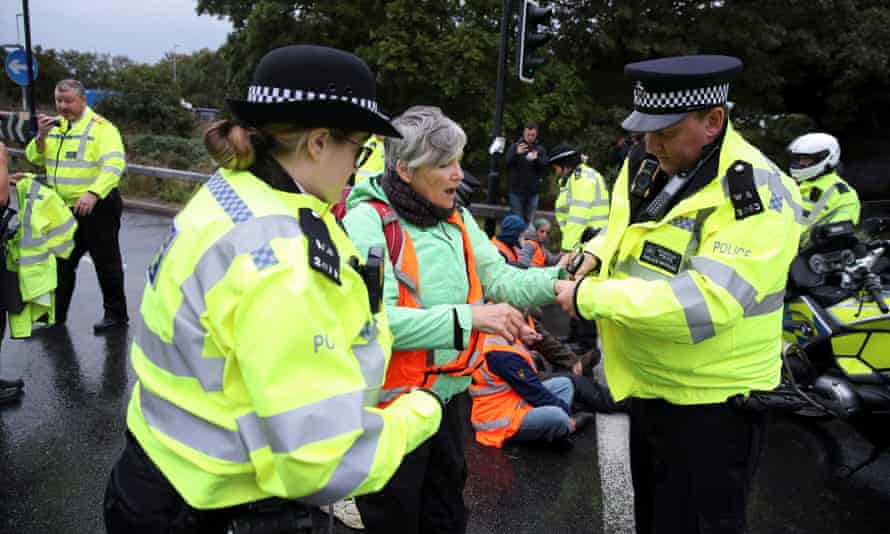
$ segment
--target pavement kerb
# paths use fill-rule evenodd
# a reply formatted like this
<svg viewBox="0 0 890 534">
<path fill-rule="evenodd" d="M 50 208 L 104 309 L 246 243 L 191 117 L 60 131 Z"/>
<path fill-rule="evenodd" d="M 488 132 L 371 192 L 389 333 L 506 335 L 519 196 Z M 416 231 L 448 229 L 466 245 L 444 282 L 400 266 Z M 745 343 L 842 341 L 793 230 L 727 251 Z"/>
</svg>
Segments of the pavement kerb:
<svg viewBox="0 0 890 534">
<path fill-rule="evenodd" d="M 183 206 L 178 204 L 160 202 L 146 199 L 131 198 L 123 197 L 123 204 L 124 208 L 129 209 L 143 211 L 151 213 L 173 217 L 180 212 Z"/>
</svg>

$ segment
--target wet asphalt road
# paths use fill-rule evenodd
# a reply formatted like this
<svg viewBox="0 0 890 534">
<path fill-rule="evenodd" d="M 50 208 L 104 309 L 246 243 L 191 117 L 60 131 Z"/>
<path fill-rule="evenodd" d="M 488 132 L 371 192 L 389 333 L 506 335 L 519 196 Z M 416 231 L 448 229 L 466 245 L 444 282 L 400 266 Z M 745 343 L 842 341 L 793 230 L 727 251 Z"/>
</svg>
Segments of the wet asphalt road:
<svg viewBox="0 0 890 534">
<path fill-rule="evenodd" d="M 101 299 L 91 263 L 82 262 L 67 328 L 57 328 L 25 341 L 4 339 L 0 354 L 0 377 L 24 377 L 26 394 L 19 404 L 0 407 L 0 533 L 102 533 L 101 504 L 106 477 L 122 446 L 126 405 L 134 377 L 126 358 L 127 333 L 94 337 L 90 326 L 101 316 Z M 469 437 L 467 455 L 470 473 L 465 497 L 471 509 L 470 529 L 471 534 L 520 533 L 632 533 L 630 495 L 627 487 L 624 416 L 600 416 L 596 427 L 577 437 L 574 450 L 564 454 L 540 448 L 508 447 L 500 451 L 475 445 Z M 753 491 L 750 513 L 751 532 L 764 534 L 833 533 L 876 534 L 890 532 L 890 453 L 848 479 L 837 478 L 833 473 L 862 461 L 869 453 L 868 445 L 840 422 L 818 423 L 774 417 L 769 428 L 767 448 Z M 121 237 L 126 267 L 130 317 L 136 319 L 147 265 L 164 236 L 170 219 L 138 212 L 126 212 Z M 558 332 L 565 324 L 554 316 L 550 326 Z M 340 525 L 334 532 L 351 532 Z"/>
</svg>

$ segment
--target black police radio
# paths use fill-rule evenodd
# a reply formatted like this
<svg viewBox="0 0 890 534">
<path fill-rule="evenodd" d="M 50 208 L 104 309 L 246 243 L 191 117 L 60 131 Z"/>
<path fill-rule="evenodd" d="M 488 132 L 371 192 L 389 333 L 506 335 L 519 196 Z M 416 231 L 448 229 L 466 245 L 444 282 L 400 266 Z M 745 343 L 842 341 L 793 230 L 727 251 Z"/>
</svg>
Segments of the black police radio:
<svg viewBox="0 0 890 534">
<path fill-rule="evenodd" d="M 350 258 L 350 265 L 361 277 L 367 289 L 371 312 L 375 314 L 379 312 L 383 298 L 384 268 L 385 255 L 383 247 L 371 247 L 368 252 L 367 259 L 364 264 L 360 264 L 358 258 L 354 257 Z"/>
</svg>

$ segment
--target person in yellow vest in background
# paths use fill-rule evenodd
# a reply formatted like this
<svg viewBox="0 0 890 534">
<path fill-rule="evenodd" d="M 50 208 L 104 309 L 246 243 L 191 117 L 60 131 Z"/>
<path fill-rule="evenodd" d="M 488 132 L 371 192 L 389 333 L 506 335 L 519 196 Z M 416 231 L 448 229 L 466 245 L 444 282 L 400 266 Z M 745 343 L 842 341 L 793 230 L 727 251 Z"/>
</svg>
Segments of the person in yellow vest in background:
<svg viewBox="0 0 890 534">
<path fill-rule="evenodd" d="M 10 280 L 4 273 L 6 262 L 6 249 L 7 225 L 13 212 L 9 208 L 9 189 L 8 160 L 7 148 L 4 143 L 0 142 L 0 275 L 4 281 Z M 21 379 L 10 380 L 0 378 L 0 403 L 15 401 L 21 397 L 24 384 Z M 6 312 L 7 300 L 4 293 L 4 289 L 8 290 L 6 286 L 0 285 L 0 345 L 2 342 L 6 325 Z"/>
<path fill-rule="evenodd" d="M 38 115 L 38 135 L 27 145 L 26 156 L 31 163 L 45 167 L 48 185 L 58 193 L 75 214 L 78 222 L 74 250 L 68 259 L 58 262 L 58 288 L 56 292 L 56 324 L 65 324 L 75 284 L 78 264 L 85 253 L 89 253 L 96 270 L 103 297 L 104 315 L 93 327 L 96 333 L 126 326 L 129 320 L 124 289 L 124 275 L 119 242 L 119 233 L 122 210 L 122 202 L 118 186 L 125 167 L 125 154 L 120 134 L 114 125 L 87 106 L 84 87 L 79 81 L 68 79 L 57 83 L 55 90 L 55 105 L 59 116 Z"/>
<path fill-rule="evenodd" d="M 860 204 L 857 192 L 838 175 L 837 169 L 840 162 L 841 149 L 836 138 L 828 133 L 809 133 L 795 139 L 786 148 L 790 156 L 790 174 L 799 184 L 804 209 L 803 213 L 807 232 L 814 226 L 835 222 L 849 220 L 855 225 L 859 223 L 860 213 Z"/>
<path fill-rule="evenodd" d="M 10 338 L 26 338 L 31 336 L 33 324 L 51 325 L 55 323 L 54 306 L 55 292 L 57 285 L 57 265 L 72 253 L 77 226 L 75 218 L 62 199 L 51 189 L 45 186 L 32 173 L 24 173 L 19 176 L 16 186 L 17 202 L 19 210 L 19 226 L 7 244 L 7 258 L 6 267 L 14 271 L 22 306 L 18 311 L 9 310 Z"/>
<path fill-rule="evenodd" d="M 572 250 L 580 241 L 586 229 L 598 230 L 606 224 L 609 212 L 609 190 L 601 174 L 591 167 L 581 161 L 581 156 L 577 150 L 561 144 L 550 152 L 549 163 L 560 184 L 560 192 L 555 205 L 556 218 L 562 234 L 561 249 L 566 252 Z"/>
<path fill-rule="evenodd" d="M 385 167 L 385 152 L 383 136 L 373 134 L 365 143 L 364 147 L 370 151 L 366 161 L 356 169 L 355 176 L 355 183 L 356 185 L 368 178 L 382 174 Z"/>
<path fill-rule="evenodd" d="M 326 505 L 348 496 L 376 491 L 387 483 L 404 458 L 438 430 L 442 412 L 441 399 L 431 391 L 413 389 L 385 408 L 377 407 L 393 340 L 381 298 L 381 251 L 358 252 L 329 210 L 367 150 L 362 146 L 369 134 L 400 135 L 377 109 L 375 79 L 365 62 L 348 52 L 320 46 L 304 45 L 277 48 L 261 58 L 245 99 L 227 100 L 236 119 L 217 122 L 204 134 L 208 152 L 222 167 L 182 209 L 149 269 L 138 324 L 130 353 L 137 379 L 128 409 L 126 447 L 111 474 L 105 498 L 105 525 L 110 534 L 141 532 L 230 532 L 234 521 L 240 522 L 239 531 L 259 531 L 272 522 L 288 532 L 306 532 L 307 505 Z M 366 255 L 377 264 L 359 261 Z"/>
<path fill-rule="evenodd" d="M 730 82 L 743 68 L 740 59 L 724 56 L 682 56 L 628 64 L 624 71 L 634 82 L 634 110 L 622 124 L 627 131 L 645 132 L 645 143 L 630 150 L 614 186 L 608 227 L 586 245 L 575 282 L 558 282 L 559 303 L 568 312 L 596 322 L 602 342 L 606 380 L 616 401 L 630 396 L 630 455 L 637 533 L 745 533 L 748 494 L 763 442 L 767 414 L 747 407 L 744 399 L 753 390 L 771 390 L 779 384 L 781 371 L 783 296 L 790 264 L 796 255 L 802 227 L 800 196 L 795 183 L 733 129 L 726 106 Z"/>
</svg>

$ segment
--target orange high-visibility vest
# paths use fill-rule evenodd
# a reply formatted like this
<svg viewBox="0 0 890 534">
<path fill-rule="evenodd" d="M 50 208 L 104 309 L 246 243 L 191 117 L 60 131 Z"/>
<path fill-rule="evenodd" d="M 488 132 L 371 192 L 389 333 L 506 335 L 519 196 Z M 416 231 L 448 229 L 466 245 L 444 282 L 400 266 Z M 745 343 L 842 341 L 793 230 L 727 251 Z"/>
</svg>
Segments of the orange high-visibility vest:
<svg viewBox="0 0 890 534">
<path fill-rule="evenodd" d="M 540 243 L 534 240 L 528 240 L 533 246 L 535 251 L 530 264 L 531 267 L 542 267 L 546 266 L 546 260 L 547 258 L 544 252 Z"/>
<path fill-rule="evenodd" d="M 476 349 L 480 333 L 474 330 L 471 334 L 468 346 L 451 361 L 441 366 L 435 364 L 433 350 L 393 351 L 380 395 L 380 407 L 386 406 L 400 396 L 415 387 L 431 388 L 440 373 L 452 376 L 469 376 L 481 362 Z M 410 235 L 398 222 L 398 215 L 386 204 L 377 200 L 369 200 L 371 204 L 381 217 L 388 247 L 396 278 L 399 283 L 399 306 L 422 308 L 421 291 L 419 285 L 419 271 L 416 253 Z M 455 209 L 445 221 L 458 227 L 461 232 L 469 286 L 467 304 L 483 304 L 483 289 L 477 273 L 472 245 L 459 211 Z"/>
<path fill-rule="evenodd" d="M 515 262 L 518 260 L 518 256 L 514 248 L 501 241 L 495 237 L 491 237 L 491 241 L 505 258 L 509 262 Z"/>
<path fill-rule="evenodd" d="M 492 351 L 512 352 L 523 358 L 536 373 L 537 369 L 529 350 L 519 341 L 511 344 L 501 337 L 486 333 L 480 341 L 479 350 L 482 362 L 472 376 L 472 382 L 469 389 L 472 400 L 471 420 L 477 442 L 484 445 L 500 448 L 505 441 L 517 433 L 525 416 L 533 407 L 529 404 L 502 378 L 490 370 L 485 356 Z"/>
</svg>

